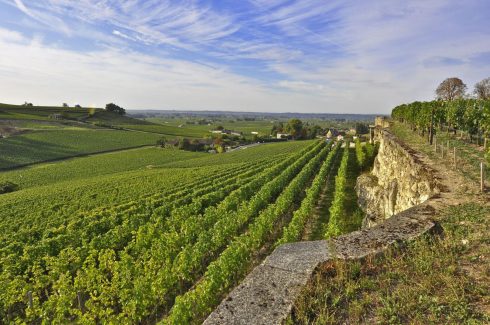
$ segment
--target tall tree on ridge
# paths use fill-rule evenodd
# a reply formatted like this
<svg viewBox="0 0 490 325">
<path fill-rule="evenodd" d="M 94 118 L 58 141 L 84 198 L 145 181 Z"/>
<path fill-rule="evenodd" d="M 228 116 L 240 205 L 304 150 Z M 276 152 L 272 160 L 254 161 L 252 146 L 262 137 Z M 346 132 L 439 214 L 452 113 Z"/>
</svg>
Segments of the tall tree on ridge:
<svg viewBox="0 0 490 325">
<path fill-rule="evenodd" d="M 463 98 L 465 94 L 467 87 L 462 80 L 456 77 L 446 78 L 437 88 L 436 91 L 437 98 L 439 99 L 451 101 L 455 99 Z"/>
</svg>

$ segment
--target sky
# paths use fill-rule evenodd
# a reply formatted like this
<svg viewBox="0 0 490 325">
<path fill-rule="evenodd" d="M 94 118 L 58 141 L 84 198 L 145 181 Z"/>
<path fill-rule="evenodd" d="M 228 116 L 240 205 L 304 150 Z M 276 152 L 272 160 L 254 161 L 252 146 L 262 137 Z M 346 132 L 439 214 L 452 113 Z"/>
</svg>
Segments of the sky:
<svg viewBox="0 0 490 325">
<path fill-rule="evenodd" d="M 490 1 L 486 0 L 370 0 L 228 0 L 214 1 L 172 0 L 0 0 L 0 102 L 21 104 L 27 101 L 39 105 L 60 105 L 64 103 L 100 107 L 111 101 L 127 109 L 162 109 L 334 113 L 388 113 L 396 105 L 417 100 L 433 100 L 436 86 L 447 77 L 459 77 L 467 84 L 470 92 L 476 82 L 490 76 Z"/>
</svg>

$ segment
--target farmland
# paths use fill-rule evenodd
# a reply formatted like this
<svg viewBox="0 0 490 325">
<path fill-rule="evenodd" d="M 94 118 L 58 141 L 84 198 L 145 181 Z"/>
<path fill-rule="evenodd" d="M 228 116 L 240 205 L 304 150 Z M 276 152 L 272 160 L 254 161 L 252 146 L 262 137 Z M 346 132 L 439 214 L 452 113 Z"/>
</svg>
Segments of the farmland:
<svg viewBox="0 0 490 325">
<path fill-rule="evenodd" d="M 80 129 L 38 131 L 26 133 L 0 140 L 2 155 L 0 159 L 0 168 L 6 168 L 26 165 L 38 162 L 63 158 L 92 153 L 122 149 L 147 145 L 153 145 L 159 137 L 158 135 L 145 133 L 110 130 L 90 130 L 79 128 Z"/>
<path fill-rule="evenodd" d="M 1 173 L 1 180 L 13 180 L 21 184 L 21 190 L 1 195 L 1 266 L 0 285 L 5 288 L 0 299 L 0 313 L 4 321 L 22 320 L 30 322 L 41 319 L 54 322 L 79 321 L 136 322 L 162 320 L 169 323 L 201 321 L 231 288 L 259 261 L 264 251 L 269 251 L 278 243 L 299 239 L 325 185 L 325 176 L 335 177 L 340 160 L 347 155 L 355 158 L 355 148 L 317 141 L 297 141 L 258 146 L 221 155 L 184 152 L 172 149 L 144 148 L 79 158 Z"/>
<path fill-rule="evenodd" d="M 32 164 L 101 152 L 105 152 L 138 147 L 154 144 L 162 135 L 153 133 L 141 132 L 134 130 L 121 130 L 116 124 L 130 124 L 134 125 L 150 123 L 122 116 L 99 109 L 48 107 L 28 107 L 0 104 L 0 169 L 9 169 Z M 52 116 L 61 117 L 56 119 Z"/>
</svg>

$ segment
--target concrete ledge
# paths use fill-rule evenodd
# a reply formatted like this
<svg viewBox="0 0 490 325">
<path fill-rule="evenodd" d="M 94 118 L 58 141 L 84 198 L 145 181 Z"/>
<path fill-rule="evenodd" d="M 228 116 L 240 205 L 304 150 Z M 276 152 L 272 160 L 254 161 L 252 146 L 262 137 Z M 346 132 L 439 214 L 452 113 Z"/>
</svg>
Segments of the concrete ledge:
<svg viewBox="0 0 490 325">
<path fill-rule="evenodd" d="M 381 252 L 396 243 L 407 242 L 436 229 L 436 224 L 430 220 L 435 211 L 429 202 L 413 207 L 394 216 L 383 223 L 370 228 L 358 231 L 327 241 L 298 242 L 280 246 L 260 265 L 253 270 L 240 285 L 233 290 L 207 319 L 203 324 L 281 324 L 288 316 L 296 299 L 305 285 L 319 265 L 335 258 L 348 259 L 357 259 Z"/>
</svg>

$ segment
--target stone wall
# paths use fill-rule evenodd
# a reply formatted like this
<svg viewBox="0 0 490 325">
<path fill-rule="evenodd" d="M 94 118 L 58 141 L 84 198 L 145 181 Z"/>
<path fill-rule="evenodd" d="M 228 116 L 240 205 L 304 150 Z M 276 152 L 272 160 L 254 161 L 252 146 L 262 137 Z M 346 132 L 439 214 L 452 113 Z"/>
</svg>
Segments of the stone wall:
<svg viewBox="0 0 490 325">
<path fill-rule="evenodd" d="M 418 161 L 415 153 L 403 144 L 399 140 L 386 130 L 376 129 L 375 140 L 380 142 L 378 154 L 374 162 L 372 173 L 362 175 L 357 179 L 356 189 L 360 206 L 366 214 L 362 227 L 370 227 L 383 221 L 402 211 L 426 201 L 434 195 L 440 192 L 439 183 L 433 171 Z"/>
</svg>

